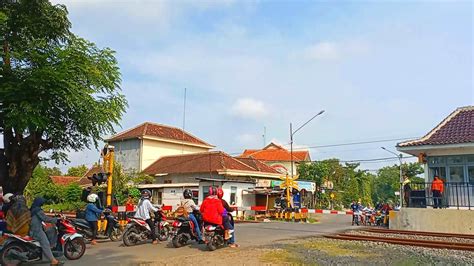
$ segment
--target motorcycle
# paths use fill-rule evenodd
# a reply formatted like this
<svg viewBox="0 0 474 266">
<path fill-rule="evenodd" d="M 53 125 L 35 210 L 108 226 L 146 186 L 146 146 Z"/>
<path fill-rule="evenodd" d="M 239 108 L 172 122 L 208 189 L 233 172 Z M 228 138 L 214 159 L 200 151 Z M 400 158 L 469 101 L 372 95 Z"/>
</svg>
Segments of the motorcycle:
<svg viewBox="0 0 474 266">
<path fill-rule="evenodd" d="M 227 245 L 227 240 L 225 240 L 225 230 L 223 226 L 221 225 L 206 224 L 204 227 L 204 240 L 209 250 L 212 251 L 216 250 L 218 248 L 223 247 Z"/>
<path fill-rule="evenodd" d="M 42 251 L 40 243 L 29 236 L 22 236 L 7 233 L 3 234 L 6 239 L 0 252 L 0 265 L 17 265 L 22 262 L 26 262 L 41 261 L 43 258 Z M 86 248 L 85 240 L 81 234 L 77 233 L 76 229 L 69 220 L 62 218 L 57 223 L 53 230 L 58 230 L 56 245 L 52 250 L 54 255 L 59 257 L 59 256 L 63 255 L 70 260 L 75 260 L 79 259 L 84 255 Z"/>
<path fill-rule="evenodd" d="M 172 240 L 172 245 L 176 248 L 182 247 L 183 246 L 187 244 L 189 240 L 193 240 L 198 241 L 198 236 L 196 231 L 195 230 L 195 225 L 193 221 L 188 218 L 184 217 L 178 217 L 173 223 L 173 228 L 174 228 Z"/>
<path fill-rule="evenodd" d="M 359 226 L 361 221 L 361 217 L 362 213 L 359 211 L 357 211 L 353 213 L 353 226 L 355 223 L 358 227 Z"/>
<path fill-rule="evenodd" d="M 125 246 L 132 246 L 145 241 L 151 238 L 151 231 L 150 227 L 145 220 L 140 219 L 136 218 L 129 218 L 128 223 L 123 234 L 123 242 Z M 163 212 L 160 210 L 155 213 L 155 217 L 154 221 L 155 227 L 155 233 L 157 237 L 160 241 L 164 241 L 168 239 L 170 234 L 170 226 L 166 219 L 166 217 Z"/>
<path fill-rule="evenodd" d="M 106 209 L 104 212 L 104 217 L 107 222 L 105 230 L 102 234 L 98 234 L 96 238 L 108 238 L 112 241 L 117 241 L 121 240 L 123 231 L 119 223 L 117 218 L 113 216 L 110 210 Z M 79 233 L 90 239 L 93 234 L 92 229 L 87 221 L 83 219 L 71 219 L 72 224 L 74 225 Z"/>
</svg>

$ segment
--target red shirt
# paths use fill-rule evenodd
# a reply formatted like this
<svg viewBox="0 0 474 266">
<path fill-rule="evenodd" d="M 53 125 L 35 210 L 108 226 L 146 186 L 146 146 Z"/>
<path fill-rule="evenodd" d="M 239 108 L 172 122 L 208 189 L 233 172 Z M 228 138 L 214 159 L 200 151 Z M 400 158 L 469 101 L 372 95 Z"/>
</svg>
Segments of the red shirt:
<svg viewBox="0 0 474 266">
<path fill-rule="evenodd" d="M 433 180 L 431 189 L 433 190 L 431 191 L 440 191 L 442 194 L 444 190 L 444 185 L 442 180 L 440 179 L 436 179 L 434 180 Z"/>
<path fill-rule="evenodd" d="M 222 223 L 222 216 L 224 212 L 224 208 L 221 201 L 217 197 L 213 196 L 208 196 L 203 202 L 201 205 L 200 210 L 202 214 L 203 220 L 208 223 L 219 225 L 223 224 Z"/>
</svg>

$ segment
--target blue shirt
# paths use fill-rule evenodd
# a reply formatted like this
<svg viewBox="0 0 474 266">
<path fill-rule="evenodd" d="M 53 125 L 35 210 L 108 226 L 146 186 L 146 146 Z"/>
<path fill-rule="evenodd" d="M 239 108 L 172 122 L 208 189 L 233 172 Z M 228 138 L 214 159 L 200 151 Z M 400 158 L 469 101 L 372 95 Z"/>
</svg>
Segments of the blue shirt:
<svg viewBox="0 0 474 266">
<path fill-rule="evenodd" d="M 99 217 L 103 210 L 100 209 L 96 207 L 96 205 L 92 203 L 88 203 L 85 212 L 85 219 L 88 221 L 97 221 Z"/>
</svg>

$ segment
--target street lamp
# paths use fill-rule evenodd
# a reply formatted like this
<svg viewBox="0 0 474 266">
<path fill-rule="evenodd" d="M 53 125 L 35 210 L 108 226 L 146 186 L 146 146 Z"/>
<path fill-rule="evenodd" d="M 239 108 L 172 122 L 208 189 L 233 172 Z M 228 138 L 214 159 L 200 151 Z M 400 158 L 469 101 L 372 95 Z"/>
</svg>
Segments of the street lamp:
<svg viewBox="0 0 474 266">
<path fill-rule="evenodd" d="M 293 171 L 294 173 L 293 164 L 293 138 L 294 134 L 298 132 L 300 130 L 315 118 L 325 112 L 325 110 L 322 110 L 311 118 L 298 128 L 294 131 L 292 129 L 292 123 L 290 123 L 290 150 L 291 174 L 292 179 L 293 177 Z"/>
<path fill-rule="evenodd" d="M 402 164 L 402 160 L 403 156 L 400 152 L 400 154 L 398 154 L 392 151 L 385 148 L 386 147 L 380 147 L 384 150 L 390 153 L 395 155 L 399 160 L 399 165 L 400 183 L 400 194 L 399 192 L 400 200 L 400 207 L 404 206 L 403 205 L 403 199 L 402 192 L 403 194 L 402 185 L 403 181 Z"/>
</svg>

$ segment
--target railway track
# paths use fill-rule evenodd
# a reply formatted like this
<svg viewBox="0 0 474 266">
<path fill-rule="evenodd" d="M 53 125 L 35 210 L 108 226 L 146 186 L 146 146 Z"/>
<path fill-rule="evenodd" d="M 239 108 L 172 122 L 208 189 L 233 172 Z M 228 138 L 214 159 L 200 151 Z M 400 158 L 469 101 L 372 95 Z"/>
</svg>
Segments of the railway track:
<svg viewBox="0 0 474 266">
<path fill-rule="evenodd" d="M 389 237 L 367 236 L 362 235 L 340 234 L 335 235 L 325 235 L 326 238 L 342 240 L 358 241 L 362 241 L 381 242 L 400 245 L 416 246 L 432 248 L 445 249 L 472 251 L 474 252 L 474 244 L 468 243 L 464 243 L 448 242 L 427 240 L 411 239 L 405 239 Z"/>
<path fill-rule="evenodd" d="M 382 229 L 371 228 L 367 229 L 363 229 L 363 231 L 378 233 L 399 234 L 408 235 L 431 236 L 436 237 L 450 237 L 459 238 L 470 239 L 474 239 L 474 235 L 464 234 L 443 233 L 433 232 L 412 231 L 406 230 L 402 230 Z"/>
</svg>

